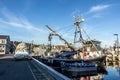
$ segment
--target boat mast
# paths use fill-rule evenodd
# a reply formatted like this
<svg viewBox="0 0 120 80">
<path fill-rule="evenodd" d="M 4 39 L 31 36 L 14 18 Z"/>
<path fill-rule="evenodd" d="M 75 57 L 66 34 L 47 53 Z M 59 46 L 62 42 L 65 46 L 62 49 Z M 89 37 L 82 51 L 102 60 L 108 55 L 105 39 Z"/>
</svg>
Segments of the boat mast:
<svg viewBox="0 0 120 80">
<path fill-rule="evenodd" d="M 82 36 L 80 24 L 85 20 L 81 18 L 80 18 L 78 14 L 76 17 L 75 15 L 75 23 L 74 24 L 76 27 L 74 38 L 74 44 L 77 43 L 82 42 L 84 45 L 84 41 Z M 77 36 L 78 34 L 78 38 Z"/>
<path fill-rule="evenodd" d="M 82 36 L 80 24 L 85 20 L 78 16 L 80 15 L 77 15 L 76 17 L 75 15 L 75 21 L 74 25 L 76 25 L 76 28 L 74 38 L 74 46 L 76 42 L 77 43 L 81 42 L 83 46 L 87 44 L 86 43 Z M 99 55 L 100 55 L 95 45 L 91 40 L 90 38 L 84 30 L 83 28 L 83 31 L 87 36 L 90 40 L 91 44 L 92 43 L 96 50 Z M 77 35 L 79 35 L 78 37 L 77 39 Z"/>
</svg>

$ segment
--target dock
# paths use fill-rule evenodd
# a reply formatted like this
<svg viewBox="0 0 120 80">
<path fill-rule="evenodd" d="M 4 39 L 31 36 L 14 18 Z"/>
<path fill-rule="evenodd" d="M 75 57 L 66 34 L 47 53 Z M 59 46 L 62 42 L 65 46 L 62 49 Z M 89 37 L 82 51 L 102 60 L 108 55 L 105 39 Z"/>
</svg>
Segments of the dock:
<svg viewBox="0 0 120 80">
<path fill-rule="evenodd" d="M 0 55 L 0 67 L 1 65 L 0 72 L 0 80 L 4 80 L 2 79 L 7 80 L 69 80 L 71 79 L 58 72 L 48 66 L 33 58 L 32 60 L 22 60 L 16 61 L 13 59 L 13 55 L 9 55 L 5 54 L 7 55 Z"/>
<path fill-rule="evenodd" d="M 113 62 L 120 61 L 120 54 L 107 54 L 106 57 L 106 62 Z"/>
</svg>

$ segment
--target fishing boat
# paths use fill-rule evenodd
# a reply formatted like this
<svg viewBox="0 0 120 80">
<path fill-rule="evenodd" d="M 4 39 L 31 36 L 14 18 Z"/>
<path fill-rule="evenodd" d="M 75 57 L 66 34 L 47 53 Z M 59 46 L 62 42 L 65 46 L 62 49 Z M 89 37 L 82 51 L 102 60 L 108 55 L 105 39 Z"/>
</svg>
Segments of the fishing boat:
<svg viewBox="0 0 120 80">
<path fill-rule="evenodd" d="M 68 50 L 64 50 L 59 52 L 59 54 L 55 55 L 52 57 L 45 56 L 44 58 L 41 58 L 41 61 L 48 64 L 48 65 L 52 66 L 56 66 L 61 67 L 62 70 L 66 70 L 68 71 L 72 70 L 77 71 L 84 70 L 82 71 L 89 70 L 93 70 L 91 69 L 95 70 L 98 68 L 95 68 L 102 64 L 103 65 L 104 60 L 105 62 L 105 57 L 106 57 L 102 51 L 102 47 L 101 49 L 100 44 L 102 42 L 95 40 L 91 40 L 90 38 L 85 31 L 84 31 L 88 37 L 88 40 L 84 40 L 82 36 L 80 24 L 81 23 L 85 20 L 81 19 L 77 16 L 75 19 L 75 23 L 74 23 L 76 26 L 75 34 L 74 39 L 74 44 L 76 43 L 80 43 L 82 44 L 81 48 L 77 48 L 71 45 L 66 41 L 68 40 L 66 40 L 55 31 L 52 29 L 47 25 L 45 26 L 51 31 L 48 37 L 48 41 L 50 42 L 50 46 L 49 47 L 46 51 L 45 54 L 46 52 L 46 54 L 51 52 L 52 50 L 51 51 L 52 47 L 51 44 L 52 36 L 56 36 L 60 38 L 60 40 L 64 41 L 67 46 L 70 49 Z M 73 66 L 73 64 L 81 64 L 84 63 L 88 65 L 88 64 L 93 66 L 85 66 L 87 67 L 81 66 Z M 67 67 L 65 65 L 69 65 L 69 68 L 65 68 Z M 79 35 L 80 37 L 78 38 L 75 36 Z M 62 61 L 62 65 L 61 63 Z M 64 62 L 64 66 L 63 65 Z M 80 69 L 81 68 L 83 69 Z"/>
</svg>

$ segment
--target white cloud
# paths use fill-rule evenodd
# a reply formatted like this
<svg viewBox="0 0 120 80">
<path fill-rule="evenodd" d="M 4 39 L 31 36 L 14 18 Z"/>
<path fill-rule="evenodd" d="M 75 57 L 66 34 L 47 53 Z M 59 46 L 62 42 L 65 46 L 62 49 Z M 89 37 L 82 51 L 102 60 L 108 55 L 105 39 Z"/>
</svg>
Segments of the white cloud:
<svg viewBox="0 0 120 80">
<path fill-rule="evenodd" d="M 4 17 L 0 19 L 0 23 L 1 23 L 15 27 L 27 29 L 25 30 L 36 31 L 43 33 L 46 32 L 46 31 L 37 27 L 36 27 L 32 24 L 24 17 L 22 16 L 23 17 L 19 16 L 16 16 L 14 13 L 10 12 L 7 8 L 3 8 L 2 7 L 1 12 L 3 16 Z"/>
<path fill-rule="evenodd" d="M 20 40 L 25 41 L 34 40 L 36 44 L 37 43 L 43 42 L 41 43 L 43 43 L 47 41 L 47 33 L 49 32 L 42 27 L 38 26 L 37 27 L 33 24 L 26 18 L 24 16 L 18 15 L 12 12 L 6 8 L 4 7 L 5 8 L 0 8 L 0 15 L 2 15 L 0 18 L 0 25 L 4 26 L 6 27 L 2 30 L 0 31 L 7 31 L 2 34 L 7 34 L 11 36 L 11 38 L 14 38 L 11 40 Z M 18 37 L 20 38 L 22 39 L 18 39 Z M 12 31 L 14 32 L 9 32 Z M 17 32 L 16 34 L 14 33 Z M 17 31 L 18 30 L 20 31 Z"/>
<path fill-rule="evenodd" d="M 110 5 L 99 5 L 91 7 L 89 11 L 88 12 L 90 13 L 95 12 L 102 11 L 110 7 Z"/>
</svg>

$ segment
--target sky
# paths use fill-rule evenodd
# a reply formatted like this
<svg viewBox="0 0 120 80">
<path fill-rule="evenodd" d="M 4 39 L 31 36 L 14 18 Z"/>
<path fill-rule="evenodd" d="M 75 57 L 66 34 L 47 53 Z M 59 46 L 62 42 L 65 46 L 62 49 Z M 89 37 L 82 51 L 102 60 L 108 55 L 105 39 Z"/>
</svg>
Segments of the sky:
<svg viewBox="0 0 120 80">
<path fill-rule="evenodd" d="M 74 24 L 75 21 L 74 16 L 78 15 L 85 20 L 85 21 L 80 24 L 81 28 L 84 29 L 91 39 L 95 39 L 101 41 L 101 44 L 103 47 L 108 46 L 113 46 L 114 43 L 116 39 L 116 36 L 113 35 L 117 33 L 119 38 L 120 30 L 120 0 L 0 0 L 0 35 L 10 35 L 10 37 L 11 41 L 15 41 L 32 42 L 32 41 L 36 44 L 48 44 L 48 36 L 50 32 L 50 30 L 45 26 L 47 25 L 49 26 L 58 33 L 69 42 L 72 43 L 73 43 L 74 37 L 75 28 L 76 28 Z M 64 42 L 59 39 L 60 38 L 54 37 L 51 39 L 53 40 L 52 43 L 55 44 L 63 44 Z M 83 33 L 82 32 L 84 40 L 85 39 L 88 39 L 87 36 Z"/>
</svg>

